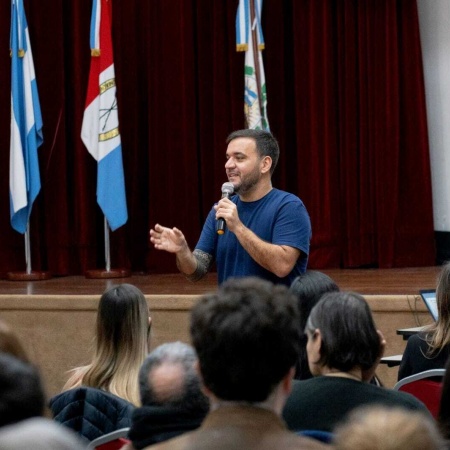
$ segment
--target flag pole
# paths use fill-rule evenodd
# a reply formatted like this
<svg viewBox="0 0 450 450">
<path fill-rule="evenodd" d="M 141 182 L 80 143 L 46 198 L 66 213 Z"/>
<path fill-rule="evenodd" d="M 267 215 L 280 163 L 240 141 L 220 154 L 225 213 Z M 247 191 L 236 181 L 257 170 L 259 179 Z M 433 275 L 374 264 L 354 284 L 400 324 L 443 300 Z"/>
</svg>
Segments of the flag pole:
<svg viewBox="0 0 450 450">
<path fill-rule="evenodd" d="M 110 242 L 109 229 L 108 222 L 106 216 L 104 218 L 104 227 L 105 255 L 105 266 L 106 272 L 110 272 L 111 270 L 110 248 Z"/>
<path fill-rule="evenodd" d="M 30 275 L 31 273 L 31 249 L 30 244 L 29 223 L 29 219 L 27 222 L 26 231 L 24 235 L 25 243 L 25 250 L 26 270 L 26 274 Z"/>
<path fill-rule="evenodd" d="M 252 41 L 254 62 L 255 72 L 255 76 L 257 88 L 258 100 L 260 116 L 263 117 L 262 100 L 261 82 L 260 67 L 260 52 L 258 42 L 258 33 L 256 23 L 255 4 L 255 0 L 250 0 L 250 30 L 252 34 Z"/>
<path fill-rule="evenodd" d="M 128 269 L 122 268 L 117 268 L 111 269 L 110 239 L 110 229 L 108 221 L 106 216 L 104 216 L 104 239 L 105 269 L 90 269 L 85 272 L 85 277 L 89 279 L 100 279 L 123 278 L 130 277 L 132 272 Z"/>
<path fill-rule="evenodd" d="M 21 271 L 12 271 L 7 273 L 7 279 L 11 281 L 32 281 L 47 280 L 53 277 L 49 271 L 32 271 L 31 262 L 31 256 L 30 233 L 30 229 L 29 218 L 26 225 L 26 230 L 24 234 L 25 254 L 26 269 L 25 272 Z"/>
</svg>

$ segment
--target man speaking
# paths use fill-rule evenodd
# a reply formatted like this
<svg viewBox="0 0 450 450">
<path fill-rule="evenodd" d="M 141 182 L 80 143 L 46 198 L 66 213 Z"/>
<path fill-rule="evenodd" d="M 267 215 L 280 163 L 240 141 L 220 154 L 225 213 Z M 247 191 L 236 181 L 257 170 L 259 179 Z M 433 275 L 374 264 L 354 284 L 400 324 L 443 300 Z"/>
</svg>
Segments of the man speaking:
<svg viewBox="0 0 450 450">
<path fill-rule="evenodd" d="M 307 264 L 311 234 L 311 226 L 309 216 L 303 202 L 295 195 L 273 188 L 271 178 L 279 159 L 279 145 L 270 132 L 260 130 L 244 129 L 232 133 L 228 136 L 225 168 L 228 179 L 234 189 L 234 195 L 230 193 L 229 185 L 219 202 L 213 207 L 206 220 L 199 240 L 193 253 L 190 249 L 182 232 L 176 228 L 168 228 L 157 224 L 150 231 L 150 240 L 156 249 L 176 253 L 177 268 L 191 281 L 197 281 L 205 275 L 215 260 L 217 267 L 219 284 L 231 277 L 256 276 L 277 283 L 289 285 L 297 275 L 305 272 Z M 223 219 L 227 226 L 217 226 L 218 219 Z"/>
</svg>

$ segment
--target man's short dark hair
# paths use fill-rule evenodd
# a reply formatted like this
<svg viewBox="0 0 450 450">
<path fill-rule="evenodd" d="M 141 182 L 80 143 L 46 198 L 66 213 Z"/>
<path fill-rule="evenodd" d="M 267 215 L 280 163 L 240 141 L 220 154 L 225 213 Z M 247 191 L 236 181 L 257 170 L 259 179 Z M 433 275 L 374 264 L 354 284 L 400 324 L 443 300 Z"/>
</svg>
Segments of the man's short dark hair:
<svg viewBox="0 0 450 450">
<path fill-rule="evenodd" d="M 0 353 L 0 426 L 11 424 L 33 417 L 38 417 L 43 415 L 45 403 L 45 396 L 41 381 L 40 375 L 35 367 L 8 354 L 4 353 Z"/>
<path fill-rule="evenodd" d="M 357 293 L 347 292 L 332 292 L 324 295 L 311 312 L 306 327 L 309 332 L 319 329 L 321 333 L 321 346 L 319 363 L 338 370 L 346 372 L 357 366 L 366 369 L 371 368 L 378 358 L 380 349 L 380 339 L 369 306 L 363 297 Z"/>
<path fill-rule="evenodd" d="M 164 344 L 159 346 L 148 355 L 141 367 L 139 374 L 139 383 L 141 402 L 143 406 L 170 406 L 197 413 L 204 412 L 206 413 L 209 409 L 209 400 L 203 393 L 201 389 L 201 384 L 197 370 L 196 371 L 197 356 L 192 346 L 178 341 Z M 162 365 L 168 364 L 180 367 L 183 378 L 181 388 L 177 386 L 170 392 L 170 396 L 162 399 L 155 390 L 151 382 L 151 372 Z"/>
<path fill-rule="evenodd" d="M 246 129 L 231 132 L 225 141 L 228 145 L 232 140 L 240 138 L 250 138 L 254 140 L 256 144 L 256 149 L 260 157 L 269 156 L 272 160 L 272 165 L 270 171 L 271 175 L 273 174 L 278 162 L 280 152 L 278 142 L 274 136 L 269 132 L 264 130 Z"/>
<path fill-rule="evenodd" d="M 328 275 L 319 271 L 309 270 L 304 273 L 296 277 L 291 284 L 289 290 L 297 297 L 298 301 L 302 330 L 304 330 L 308 317 L 312 309 L 318 302 L 323 295 L 328 292 L 335 292 L 340 290 L 338 286 Z"/>
<path fill-rule="evenodd" d="M 295 364 L 298 355 L 300 331 L 297 301 L 285 286 L 272 284 L 268 281 L 250 277 L 230 279 L 223 283 L 217 292 L 205 295 L 199 301 L 192 310 L 190 330 L 193 343 L 198 355 L 201 372 L 205 386 L 222 400 L 255 402 L 265 401 L 277 385 Z"/>
</svg>

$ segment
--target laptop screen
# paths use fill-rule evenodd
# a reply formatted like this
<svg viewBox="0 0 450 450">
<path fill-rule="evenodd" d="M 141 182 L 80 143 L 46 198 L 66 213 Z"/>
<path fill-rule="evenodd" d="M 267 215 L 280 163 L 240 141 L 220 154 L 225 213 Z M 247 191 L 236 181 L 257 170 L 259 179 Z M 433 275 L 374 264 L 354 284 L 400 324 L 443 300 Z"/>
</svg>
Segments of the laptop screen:
<svg viewBox="0 0 450 450">
<path fill-rule="evenodd" d="M 436 299 L 436 291 L 434 290 L 422 290 L 421 289 L 420 294 L 425 304 L 432 316 L 435 321 L 437 321 L 438 317 L 438 311 Z"/>
</svg>

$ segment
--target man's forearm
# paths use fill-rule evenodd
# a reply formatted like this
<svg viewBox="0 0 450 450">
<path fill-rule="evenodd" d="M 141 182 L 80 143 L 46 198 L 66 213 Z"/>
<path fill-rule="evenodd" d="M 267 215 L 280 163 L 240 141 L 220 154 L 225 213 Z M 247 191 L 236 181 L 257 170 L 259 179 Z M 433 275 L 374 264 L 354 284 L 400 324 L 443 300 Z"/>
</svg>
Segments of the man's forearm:
<svg viewBox="0 0 450 450">
<path fill-rule="evenodd" d="M 300 251 L 292 247 L 278 245 L 267 242 L 258 237 L 253 231 L 241 224 L 235 231 L 236 236 L 242 246 L 257 263 L 267 270 L 282 278 L 288 275 L 294 267 L 296 261 L 300 255 Z"/>
<path fill-rule="evenodd" d="M 188 276 L 194 273 L 197 267 L 197 261 L 189 247 L 187 245 L 185 249 L 176 253 L 176 261 L 177 267 L 182 274 Z"/>
<path fill-rule="evenodd" d="M 185 275 L 187 279 L 194 282 L 200 280 L 208 271 L 212 263 L 213 257 L 210 255 L 200 250 L 197 249 L 192 252 L 189 249 L 189 254 L 185 253 L 178 255 L 176 260 L 178 269 Z"/>
</svg>

